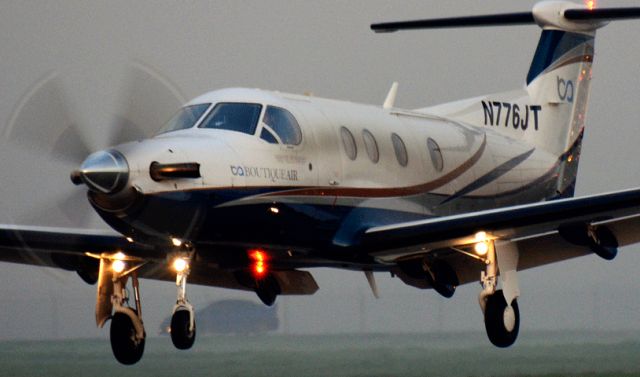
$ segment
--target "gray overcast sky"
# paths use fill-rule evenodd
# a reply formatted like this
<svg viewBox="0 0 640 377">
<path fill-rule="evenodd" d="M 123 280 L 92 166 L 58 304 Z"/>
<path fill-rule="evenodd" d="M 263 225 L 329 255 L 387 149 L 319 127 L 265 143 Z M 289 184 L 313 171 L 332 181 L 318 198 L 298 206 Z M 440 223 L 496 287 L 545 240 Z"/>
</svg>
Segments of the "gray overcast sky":
<svg viewBox="0 0 640 377">
<path fill-rule="evenodd" d="M 187 99 L 213 89 L 236 86 L 255 87 L 369 103 L 381 104 L 392 81 L 399 81 L 398 107 L 414 108 L 522 86 L 540 33 L 535 26 L 398 33 L 378 36 L 369 30 L 369 23 L 377 21 L 529 10 L 534 1 L 371 1 L 91 1 L 42 1 L 4 1 L 0 3 L 0 119 L 5 128 L 22 95 L 40 78 L 52 71 L 58 72 L 64 84 L 65 94 L 86 137 L 99 146 L 118 110 L 127 65 L 137 61 L 152 67 L 181 90 Z M 350 272 L 319 270 L 314 272 L 321 288 L 315 296 L 285 298 L 278 302 L 290 332 L 388 331 L 483 330 L 481 311 L 477 303 L 478 284 L 463 286 L 452 300 L 440 299 L 435 293 L 404 286 L 399 280 L 378 275 L 382 299 L 372 300 L 364 275 Z M 609 25 L 598 34 L 591 104 L 578 181 L 578 195 L 638 186 L 638 85 L 640 81 L 640 22 L 626 21 Z M 639 247 L 625 249 L 614 262 L 605 262 L 594 256 L 521 273 L 521 296 L 522 329 L 640 329 Z M 85 285 L 74 273 L 4 264 L 0 265 L 0 338 L 106 337 L 108 331 L 94 329 L 94 286 Z M 0 148 L 0 221 L 5 222 L 64 226 L 72 224 L 54 207 L 73 187 L 68 181 L 68 168 L 30 150 L 19 149 L 5 140 Z M 162 318 L 169 314 L 176 296 L 173 284 L 142 281 L 142 294 L 148 333 L 154 333 Z M 255 300 L 254 295 L 211 288 L 191 287 L 190 296 L 199 307 L 216 298 L 237 297 Z M 601 1 L 600 6 L 634 6 L 638 1 Z M 88 225 L 100 226 L 96 218 Z M 175 109 L 159 109 L 170 114 Z"/>
</svg>

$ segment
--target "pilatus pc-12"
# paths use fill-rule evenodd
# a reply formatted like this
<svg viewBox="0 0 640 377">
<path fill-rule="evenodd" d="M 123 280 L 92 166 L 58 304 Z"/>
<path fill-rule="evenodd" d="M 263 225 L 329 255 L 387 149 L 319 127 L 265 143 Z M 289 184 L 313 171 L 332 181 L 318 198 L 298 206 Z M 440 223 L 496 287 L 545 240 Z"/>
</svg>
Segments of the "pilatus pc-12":
<svg viewBox="0 0 640 377">
<path fill-rule="evenodd" d="M 96 318 L 98 327 L 110 320 L 111 347 L 118 362 L 133 365 L 142 357 L 145 341 L 138 278 L 176 280 L 177 297 L 171 322 L 171 338 L 177 349 L 190 349 L 197 335 L 194 311 L 186 296 L 187 282 L 255 292 L 264 303 L 271 306 L 278 295 L 311 295 L 319 288 L 309 270 L 320 266 L 364 272 L 375 294 L 374 272 L 389 272 L 407 284 L 451 297 L 458 285 L 480 281 L 479 301 L 489 341 L 501 348 L 514 344 L 520 324 L 518 271 L 591 253 L 610 261 L 620 247 L 640 241 L 640 189 L 573 198 L 589 97 L 596 30 L 615 20 L 640 17 L 640 8 L 595 9 L 565 1 L 547 1 L 536 4 L 531 12 L 372 24 L 375 33 L 411 29 L 536 24 L 543 30 L 522 88 L 426 108 L 406 110 L 394 107 L 397 85 L 393 85 L 382 107 L 253 89 L 221 89 L 190 100 L 154 137 L 115 142 L 113 146 L 84 156 L 84 162 L 71 172 L 71 182 L 85 189 L 91 206 L 117 234 L 85 230 L 4 225 L 0 231 L 0 260 L 75 270 L 86 282 L 97 285 Z"/>
</svg>

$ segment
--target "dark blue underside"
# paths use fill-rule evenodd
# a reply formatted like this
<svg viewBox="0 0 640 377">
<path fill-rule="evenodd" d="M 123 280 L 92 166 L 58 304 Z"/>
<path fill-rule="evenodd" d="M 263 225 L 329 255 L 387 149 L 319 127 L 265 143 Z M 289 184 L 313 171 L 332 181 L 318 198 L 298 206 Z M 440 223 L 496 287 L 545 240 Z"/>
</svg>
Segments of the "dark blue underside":
<svg viewBox="0 0 640 377">
<path fill-rule="evenodd" d="M 245 204 L 239 201 L 228 206 L 221 206 L 241 199 L 274 192 L 282 192 L 284 188 L 268 188 L 205 190 L 148 195 L 137 205 L 126 213 L 117 214 L 101 212 L 102 217 L 116 230 L 137 240 L 166 244 L 169 237 L 177 237 L 194 242 L 199 251 L 222 252 L 260 246 L 307 252 L 311 255 L 334 260 L 354 260 L 354 255 L 349 253 L 347 248 L 356 254 L 360 236 L 365 230 L 372 227 L 418 220 L 434 216 L 442 216 L 543 200 L 546 186 L 553 187 L 553 181 L 545 178 L 511 194 L 485 198 L 471 197 L 461 197 L 443 204 L 445 196 L 427 193 L 419 197 L 397 198 L 398 203 L 411 203 L 414 208 L 425 208 L 423 213 L 403 211 L 400 205 L 394 209 L 383 209 L 366 206 L 354 206 L 301 203 L 285 203 L 268 200 L 263 203 Z M 370 198 L 360 204 L 365 205 L 375 202 L 376 198 Z"/>
<path fill-rule="evenodd" d="M 254 204 L 239 204 L 228 206 L 219 206 L 239 199 L 282 190 L 281 188 L 195 191 L 146 196 L 141 204 L 125 215 L 101 214 L 110 225 L 122 233 L 138 239 L 153 237 L 167 238 L 167 236 L 189 239 L 201 245 L 277 245 L 294 249 L 322 250 L 326 252 L 352 244 L 355 236 L 369 227 L 416 220 L 425 218 L 424 214 L 393 210 L 335 205 L 266 202 Z M 142 229 L 153 230 L 153 233 L 141 234 Z M 277 207 L 277 213 L 271 210 Z"/>
</svg>

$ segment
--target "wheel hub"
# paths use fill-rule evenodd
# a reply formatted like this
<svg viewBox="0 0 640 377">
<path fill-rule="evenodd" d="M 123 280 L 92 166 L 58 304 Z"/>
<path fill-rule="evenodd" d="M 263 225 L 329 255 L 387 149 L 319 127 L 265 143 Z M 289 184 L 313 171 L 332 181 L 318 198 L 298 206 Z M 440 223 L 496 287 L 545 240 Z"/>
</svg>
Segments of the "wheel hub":
<svg viewBox="0 0 640 377">
<path fill-rule="evenodd" d="M 508 305 L 505 309 L 503 315 L 503 321 L 505 329 L 509 332 L 511 332 L 514 330 L 516 322 L 516 317 L 515 312 L 512 306 Z"/>
</svg>

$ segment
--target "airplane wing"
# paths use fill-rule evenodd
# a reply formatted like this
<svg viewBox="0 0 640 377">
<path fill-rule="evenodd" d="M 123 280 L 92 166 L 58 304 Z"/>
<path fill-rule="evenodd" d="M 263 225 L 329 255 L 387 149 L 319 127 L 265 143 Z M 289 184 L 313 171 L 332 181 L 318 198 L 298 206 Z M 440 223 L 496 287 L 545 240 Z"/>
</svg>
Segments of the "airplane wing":
<svg viewBox="0 0 640 377">
<path fill-rule="evenodd" d="M 57 268 L 77 272 L 84 281 L 93 285 L 98 281 L 99 257 L 102 253 L 111 254 L 121 251 L 132 257 L 142 260 L 144 263 L 138 271 L 138 277 L 166 281 L 175 281 L 175 273 L 167 268 L 166 251 L 156 246 L 130 242 L 123 236 L 107 231 L 46 227 L 5 225 L 0 225 L 0 261 Z M 253 291 L 253 287 L 243 282 L 242 278 L 230 271 L 204 260 L 197 260 L 192 263 L 189 279 L 190 283 L 241 290 Z M 282 293 L 286 295 L 312 294 L 319 288 L 310 273 L 291 269 L 272 272 L 279 283 Z"/>
<path fill-rule="evenodd" d="M 447 261 L 457 273 L 461 284 L 477 280 L 484 267 L 482 263 L 471 263 L 468 250 L 477 242 L 475 234 L 485 231 L 492 239 L 513 241 L 517 245 L 519 253 L 518 269 L 525 269 L 600 251 L 599 246 L 609 249 L 640 242 L 640 188 L 610 193 L 501 208 L 370 228 L 363 233 L 359 241 L 359 246 L 379 261 L 393 264 L 414 258 L 421 258 L 429 254 Z M 603 255 L 608 260 L 614 255 Z"/>
<path fill-rule="evenodd" d="M 380 262 L 390 265 L 430 255 L 448 262 L 455 269 L 461 284 L 477 280 L 478 274 L 484 267 L 482 263 L 472 263 L 466 254 L 458 252 L 467 250 L 476 242 L 475 233 L 484 231 L 494 239 L 514 241 L 517 245 L 520 255 L 518 269 L 525 269 L 593 253 L 587 234 L 589 228 L 605 229 L 605 246 L 612 247 L 624 246 L 640 241 L 640 188 L 612 193 L 494 209 L 370 228 L 365 231 L 353 246 L 363 250 Z M 0 225 L 0 261 L 60 268 L 76 272 L 88 283 L 96 282 L 100 254 L 121 251 L 146 262 L 138 272 L 140 277 L 173 282 L 175 276 L 167 267 L 166 252 L 154 246 L 130 242 L 125 238 L 112 232 L 61 228 Z M 189 280 L 197 284 L 249 291 L 253 289 L 232 272 L 206 260 L 200 260 L 193 264 Z M 312 294 L 319 288 L 309 272 L 295 270 L 295 264 L 275 273 L 282 289 L 282 294 Z M 416 286 L 422 286 L 423 282 L 412 282 Z"/>
</svg>

